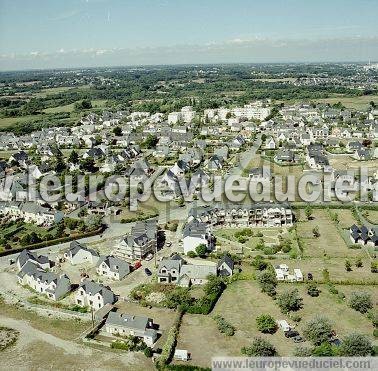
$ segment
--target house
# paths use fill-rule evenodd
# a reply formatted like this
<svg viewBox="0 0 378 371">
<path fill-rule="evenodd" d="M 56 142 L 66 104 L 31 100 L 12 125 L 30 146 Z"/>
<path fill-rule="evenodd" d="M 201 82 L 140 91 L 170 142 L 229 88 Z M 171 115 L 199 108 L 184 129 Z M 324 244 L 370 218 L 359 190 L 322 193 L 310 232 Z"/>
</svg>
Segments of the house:
<svg viewBox="0 0 378 371">
<path fill-rule="evenodd" d="M 20 151 L 13 154 L 9 157 L 9 163 L 15 163 L 20 166 L 26 168 L 28 160 L 28 156 L 26 152 L 24 151 Z"/>
<path fill-rule="evenodd" d="M 184 253 L 187 254 L 191 251 L 195 251 L 196 247 L 202 244 L 206 245 L 207 249 L 210 251 L 212 251 L 214 247 L 214 238 L 212 235 L 211 230 L 207 224 L 202 222 L 197 219 L 193 219 L 186 224 L 183 230 L 183 237 Z"/>
<path fill-rule="evenodd" d="M 369 227 L 365 226 L 359 227 L 355 225 L 353 225 L 349 228 L 350 238 L 352 243 L 355 244 L 365 245 L 373 247 L 377 250 L 378 244 L 378 227 Z"/>
<path fill-rule="evenodd" d="M 264 166 L 260 168 L 252 168 L 249 173 L 249 177 L 252 181 L 261 182 L 270 182 L 271 178 L 271 174 L 270 167 Z"/>
<path fill-rule="evenodd" d="M 354 152 L 362 149 L 362 144 L 359 142 L 357 141 L 347 142 L 347 147 L 346 147 L 348 152 Z"/>
<path fill-rule="evenodd" d="M 98 261 L 96 266 L 96 270 L 99 275 L 109 278 L 117 280 L 122 280 L 131 271 L 129 263 L 116 257 L 112 256 L 101 256 Z"/>
<path fill-rule="evenodd" d="M 71 288 L 71 284 L 69 279 L 67 275 L 58 275 L 52 272 L 45 271 L 31 261 L 29 260 L 20 270 L 17 275 L 18 280 L 21 285 L 26 285 L 30 287 L 38 293 L 46 295 L 49 299 L 54 300 L 58 300 L 70 292 Z"/>
<path fill-rule="evenodd" d="M 176 254 L 170 258 L 166 258 L 161 260 L 158 267 L 157 274 L 159 283 L 174 283 L 178 282 L 180 275 L 181 268 L 185 261 L 180 256 Z"/>
<path fill-rule="evenodd" d="M 151 347 L 155 342 L 157 338 L 157 332 L 155 329 L 156 325 L 154 324 L 153 320 L 147 317 L 143 316 L 130 315 L 130 314 L 114 312 L 110 312 L 106 320 L 104 327 L 105 332 L 108 334 L 125 337 L 128 336 L 134 336 L 139 338 L 144 341 L 146 345 Z"/>
<path fill-rule="evenodd" d="M 223 158 L 219 156 L 214 154 L 214 155 L 210 157 L 205 166 L 209 171 L 215 171 L 219 170 L 223 168 Z"/>
<path fill-rule="evenodd" d="M 119 257 L 120 259 L 131 260 L 131 261 L 143 259 L 147 254 L 151 253 L 155 253 L 157 246 L 157 222 L 154 218 L 153 220 L 142 221 L 138 222 L 132 227 L 131 232 L 122 238 L 117 247 L 113 252 L 113 255 Z"/>
<path fill-rule="evenodd" d="M 372 155 L 370 149 L 358 149 L 360 150 L 356 150 L 353 156 L 353 158 L 354 158 L 360 161 L 367 161 L 372 159 Z"/>
<path fill-rule="evenodd" d="M 18 256 L 16 262 L 17 267 L 19 271 L 21 270 L 26 263 L 30 262 L 44 270 L 47 269 L 51 268 L 51 263 L 48 257 L 47 257 L 43 255 L 38 255 L 35 253 L 26 249 L 24 249 Z"/>
<path fill-rule="evenodd" d="M 217 269 L 218 273 L 219 276 L 228 277 L 233 275 L 234 266 L 234 262 L 229 256 L 225 254 L 221 260 L 218 263 Z"/>
<path fill-rule="evenodd" d="M 277 152 L 274 158 L 274 160 L 278 163 L 291 163 L 295 161 L 295 157 L 294 153 L 291 150 L 287 149 L 282 149 Z"/>
<path fill-rule="evenodd" d="M 85 307 L 89 307 L 94 310 L 98 310 L 107 304 L 111 304 L 115 303 L 117 299 L 115 295 L 111 289 L 95 282 L 87 280 L 84 280 L 79 286 L 78 290 L 75 296 L 75 303 L 80 306 Z"/>
<path fill-rule="evenodd" d="M 169 258 L 165 258 L 160 261 L 157 272 L 158 283 L 176 284 L 183 287 L 188 287 L 192 285 L 198 285 L 205 284 L 208 280 L 209 275 L 218 275 L 218 270 L 226 276 L 232 275 L 232 268 L 230 273 L 230 267 L 234 265 L 228 260 L 221 260 L 218 264 L 212 263 L 205 263 L 201 261 L 192 259 L 188 262 L 182 258 L 177 253 Z"/>
<path fill-rule="evenodd" d="M 276 149 L 276 145 L 275 141 L 273 137 L 268 137 L 265 141 L 265 143 L 263 148 L 266 149 Z"/>
<path fill-rule="evenodd" d="M 208 264 L 204 265 L 200 264 L 186 264 L 181 267 L 180 276 L 178 283 L 181 287 L 188 287 L 192 285 L 198 285 L 207 284 L 209 275 L 217 275 L 217 264 L 212 265 Z"/>
<path fill-rule="evenodd" d="M 294 219 L 294 215 L 291 209 L 278 204 L 276 206 L 270 204 L 238 205 L 233 205 L 230 207 L 220 204 L 213 207 L 201 208 L 194 208 L 190 210 L 188 220 L 197 219 L 206 224 L 217 226 L 224 226 L 232 228 L 259 227 L 281 227 L 285 226 L 289 227 L 293 225 Z"/>
<path fill-rule="evenodd" d="M 69 260 L 72 265 L 87 263 L 94 265 L 98 262 L 99 258 L 99 255 L 95 250 L 88 248 L 76 241 L 71 241 L 69 250 L 64 253 L 64 257 Z"/>
</svg>

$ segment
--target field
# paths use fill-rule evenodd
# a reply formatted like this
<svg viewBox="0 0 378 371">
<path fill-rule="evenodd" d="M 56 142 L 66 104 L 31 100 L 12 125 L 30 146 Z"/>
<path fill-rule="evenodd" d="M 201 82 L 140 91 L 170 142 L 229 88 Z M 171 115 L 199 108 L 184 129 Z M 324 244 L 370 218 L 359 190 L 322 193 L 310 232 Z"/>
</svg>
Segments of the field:
<svg viewBox="0 0 378 371">
<path fill-rule="evenodd" d="M 298 231 L 298 235 L 302 237 L 305 243 L 304 256 L 309 257 L 320 257 L 325 256 L 332 257 L 347 257 L 359 255 L 359 250 L 349 249 L 342 237 L 340 235 L 336 227 L 330 218 L 326 210 L 314 210 L 312 219 L 308 221 L 299 221 L 297 227 Z M 319 227 L 320 237 L 314 239 L 313 230 L 315 227 Z"/>
<path fill-rule="evenodd" d="M 354 169 L 358 170 L 362 167 L 368 168 L 371 174 L 377 169 L 378 165 L 378 160 L 362 161 L 358 161 L 354 159 L 347 155 L 342 155 L 336 156 L 334 155 L 329 157 L 330 165 L 335 169 Z"/>
<path fill-rule="evenodd" d="M 37 119 L 42 119 L 43 116 L 41 115 L 28 115 L 26 116 L 10 117 L 6 117 L 0 118 L 0 128 L 2 128 L 10 126 L 13 124 L 20 122 L 24 122 L 33 121 Z"/>
<path fill-rule="evenodd" d="M 377 102 L 378 100 L 378 95 L 357 96 L 347 97 L 349 96 L 344 96 L 340 95 L 342 96 L 338 96 L 322 99 L 315 99 L 314 101 L 319 103 L 323 103 L 336 104 L 340 102 L 347 108 L 361 109 L 365 109 L 368 108 L 370 102 L 373 101 Z"/>
<path fill-rule="evenodd" d="M 265 246 L 276 246 L 280 244 L 280 239 L 286 240 L 290 240 L 293 245 L 294 249 L 298 248 L 293 238 L 292 234 L 284 228 L 252 228 L 253 236 L 247 237 L 247 241 L 243 243 L 240 243 L 235 235 L 239 230 L 239 233 L 241 229 L 229 228 L 223 228 L 215 230 L 215 236 L 218 237 L 218 244 L 227 246 L 229 245 L 233 246 L 234 245 L 242 249 L 245 256 L 252 255 L 261 254 L 262 252 L 256 249 L 257 245 L 263 240 Z M 256 254 L 253 253 L 255 250 Z"/>
<path fill-rule="evenodd" d="M 261 292 L 256 282 L 252 281 L 238 281 L 231 284 L 223 294 L 212 313 L 221 315 L 236 328 L 235 336 L 227 337 L 219 332 L 211 316 L 189 315 L 184 315 L 177 346 L 178 349 L 186 349 L 192 354 L 193 364 L 205 367 L 210 365 L 211 357 L 219 355 L 224 356 L 241 356 L 240 350 L 244 346 L 248 346 L 256 335 L 264 337 L 275 346 L 279 354 L 285 356 L 292 354 L 296 345 L 293 341 L 285 338 L 281 330 L 272 335 L 260 334 L 256 326 L 256 317 L 262 314 L 271 314 L 276 320 L 284 319 L 294 326 L 293 321 L 287 316 L 282 314 L 275 301 Z M 322 292 L 318 298 L 312 298 L 307 294 L 305 285 L 298 285 L 280 284 L 278 291 L 282 292 L 295 286 L 299 289 L 304 305 L 298 314 L 302 319 L 297 328 L 302 335 L 305 323 L 316 315 L 321 314 L 327 317 L 333 322 L 336 333 L 342 338 L 352 330 L 371 336 L 373 327 L 370 321 L 364 316 L 348 307 L 345 302 L 338 301 L 336 297 L 331 294 L 325 286 L 320 288 Z M 376 288 L 370 287 L 366 290 L 373 294 L 377 292 Z M 348 300 L 351 291 L 345 291 Z M 310 346 L 308 341 L 300 345 Z"/>
<path fill-rule="evenodd" d="M 0 326 L 5 326 L 17 330 L 19 334 L 19 338 L 13 346 L 0 353 L 0 359 L 2 363 L 2 369 L 25 369 L 26 365 L 28 369 L 107 369 L 122 370 L 126 369 L 141 370 L 152 370 L 151 360 L 146 358 L 142 353 L 118 351 L 114 351 L 108 348 L 86 345 L 81 342 L 80 337 L 84 331 L 89 329 L 91 323 L 77 320 L 64 320 L 40 315 L 16 305 L 9 305 L 1 302 L 0 309 Z"/>
</svg>

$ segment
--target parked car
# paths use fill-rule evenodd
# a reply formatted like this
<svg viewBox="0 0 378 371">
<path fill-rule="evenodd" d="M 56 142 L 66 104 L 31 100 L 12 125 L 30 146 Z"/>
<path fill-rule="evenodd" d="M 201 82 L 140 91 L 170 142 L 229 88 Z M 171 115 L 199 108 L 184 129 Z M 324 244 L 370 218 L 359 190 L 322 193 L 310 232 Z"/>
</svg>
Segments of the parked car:
<svg viewBox="0 0 378 371">
<path fill-rule="evenodd" d="M 284 333 L 286 338 L 292 338 L 300 335 L 299 334 L 297 331 L 293 330 L 288 330 L 290 331 L 287 331 Z"/>
<path fill-rule="evenodd" d="M 311 281 L 313 280 L 313 276 L 312 273 L 308 273 L 307 276 L 308 280 Z"/>
<path fill-rule="evenodd" d="M 172 242 L 168 242 L 166 245 L 167 247 L 171 247 L 172 246 Z"/>
<path fill-rule="evenodd" d="M 144 271 L 147 276 L 151 276 L 152 274 L 152 272 L 147 268 L 145 268 Z"/>
<path fill-rule="evenodd" d="M 150 261 L 153 257 L 153 253 L 152 255 L 151 253 L 147 255 L 145 259 L 146 261 Z"/>
<path fill-rule="evenodd" d="M 134 270 L 136 270 L 142 266 L 141 262 L 140 261 L 136 261 L 136 263 L 134 265 Z"/>
<path fill-rule="evenodd" d="M 292 338 L 295 344 L 296 343 L 304 342 L 304 339 L 299 335 L 297 336 L 296 336 Z"/>
</svg>

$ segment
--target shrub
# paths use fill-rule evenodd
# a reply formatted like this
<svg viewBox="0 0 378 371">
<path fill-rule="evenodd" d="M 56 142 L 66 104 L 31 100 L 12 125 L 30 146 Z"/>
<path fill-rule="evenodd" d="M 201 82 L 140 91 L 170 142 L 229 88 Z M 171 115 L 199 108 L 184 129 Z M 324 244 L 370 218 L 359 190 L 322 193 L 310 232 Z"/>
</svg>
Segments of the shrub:
<svg viewBox="0 0 378 371">
<path fill-rule="evenodd" d="M 345 268 L 347 272 L 352 271 L 352 265 L 350 261 L 348 260 L 346 260 L 345 263 Z"/>
<path fill-rule="evenodd" d="M 356 267 L 361 268 L 359 267 L 363 267 L 363 263 L 361 258 L 357 258 L 355 263 Z"/>
<path fill-rule="evenodd" d="M 189 251 L 187 254 L 188 257 L 193 258 L 197 257 L 197 254 L 193 251 Z"/>
<path fill-rule="evenodd" d="M 315 283 L 309 283 L 307 286 L 307 293 L 312 297 L 318 297 L 320 292 L 320 290 L 316 287 Z"/>
<path fill-rule="evenodd" d="M 367 336 L 359 334 L 354 333 L 347 336 L 343 339 L 340 349 L 340 353 L 342 356 L 355 357 L 367 356 L 371 354 L 373 349 L 371 342 Z"/>
<path fill-rule="evenodd" d="M 349 301 L 349 306 L 355 310 L 361 313 L 367 313 L 369 309 L 373 307 L 372 299 L 370 294 L 366 292 L 352 292 L 351 297 Z"/>
<path fill-rule="evenodd" d="M 266 357 L 278 355 L 276 350 L 275 347 L 266 340 L 261 338 L 255 338 L 250 347 L 244 347 L 241 349 L 241 353 L 245 355 L 250 357 L 253 356 L 259 356 L 263 357 L 264 356 Z"/>
<path fill-rule="evenodd" d="M 325 342 L 315 347 L 312 351 L 312 355 L 316 357 L 331 357 L 336 355 L 337 353 L 337 349 L 328 342 Z"/>
<path fill-rule="evenodd" d="M 296 357 L 310 357 L 312 354 L 312 350 L 309 348 L 301 346 L 297 347 L 296 347 L 293 354 Z"/>
<path fill-rule="evenodd" d="M 153 354 L 153 352 L 151 348 L 150 347 L 146 347 L 144 350 L 144 354 L 147 358 L 151 358 Z"/>
<path fill-rule="evenodd" d="M 228 336 L 233 336 L 235 332 L 235 328 L 227 321 L 221 316 L 220 315 L 216 315 L 212 318 L 216 321 L 218 329 L 221 333 L 223 333 Z"/>
<path fill-rule="evenodd" d="M 371 272 L 374 273 L 378 273 L 378 261 L 373 261 L 375 262 L 371 262 Z"/>
<path fill-rule="evenodd" d="M 256 318 L 257 327 L 260 332 L 265 333 L 269 333 L 271 334 L 277 331 L 277 325 L 275 320 L 271 315 L 267 314 L 262 314 Z"/>
</svg>

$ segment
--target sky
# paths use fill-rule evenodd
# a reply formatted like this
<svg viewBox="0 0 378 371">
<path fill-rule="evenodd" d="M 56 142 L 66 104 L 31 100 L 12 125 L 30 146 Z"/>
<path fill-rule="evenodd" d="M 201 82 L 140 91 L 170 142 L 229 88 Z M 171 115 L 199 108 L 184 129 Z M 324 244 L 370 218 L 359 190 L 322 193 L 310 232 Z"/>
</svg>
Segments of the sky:
<svg viewBox="0 0 378 371">
<path fill-rule="evenodd" d="M 74 0 L 0 0 L 0 70 L 137 65 L 221 63 L 306 62 L 359 61 L 378 60 L 378 0 Z"/>
</svg>

